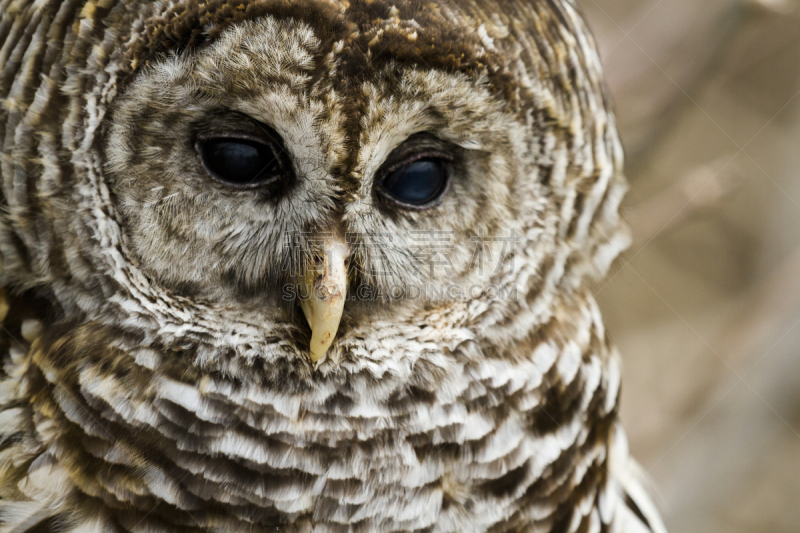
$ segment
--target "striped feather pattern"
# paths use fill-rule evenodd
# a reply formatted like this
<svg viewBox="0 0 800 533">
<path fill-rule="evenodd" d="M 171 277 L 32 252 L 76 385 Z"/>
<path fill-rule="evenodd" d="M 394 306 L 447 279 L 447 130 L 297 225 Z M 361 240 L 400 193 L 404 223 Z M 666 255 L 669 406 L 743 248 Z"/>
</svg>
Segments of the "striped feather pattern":
<svg viewBox="0 0 800 533">
<path fill-rule="evenodd" d="M 587 285 L 602 275 L 628 241 L 617 210 L 625 189 L 621 150 L 592 39 L 570 0 L 435 2 L 353 2 L 254 0 L 119 2 L 112 0 L 0 0 L 0 203 L 0 303 L 2 366 L 0 373 L 0 532 L 351 531 L 429 531 L 660 532 L 664 529 L 638 482 L 618 420 L 619 362 Z M 152 97 L 143 88 L 216 75 L 212 68 L 273 29 L 286 43 L 286 67 L 265 80 L 293 87 L 301 104 L 286 111 L 287 122 L 306 115 L 322 137 L 313 170 L 343 176 L 329 201 L 349 204 L 344 221 L 362 236 L 372 231 L 360 188 L 389 133 L 381 129 L 418 101 L 438 109 L 453 140 L 483 147 L 481 163 L 497 187 L 476 200 L 475 223 L 489 232 L 513 226 L 521 241 L 490 281 L 519 290 L 511 298 L 386 304 L 375 315 L 355 304 L 327 360 L 310 364 L 304 325 L 278 309 L 243 301 L 238 287 L 199 294 L 179 289 L 138 240 L 133 215 L 120 209 L 138 179 L 154 174 L 136 151 L 121 154 L 119 146 L 154 146 L 152 139 L 128 136 L 135 127 L 158 134 L 160 96 Z M 233 91 L 259 84 L 223 70 Z M 453 279 L 470 280 L 474 270 L 464 261 Z M 176 223 L 175 235 L 191 240 L 193 234 Z M 243 230 L 242 247 L 258 237 Z M 184 108 L 174 108 L 177 132 Z M 361 250 L 364 263 L 379 260 Z"/>
</svg>

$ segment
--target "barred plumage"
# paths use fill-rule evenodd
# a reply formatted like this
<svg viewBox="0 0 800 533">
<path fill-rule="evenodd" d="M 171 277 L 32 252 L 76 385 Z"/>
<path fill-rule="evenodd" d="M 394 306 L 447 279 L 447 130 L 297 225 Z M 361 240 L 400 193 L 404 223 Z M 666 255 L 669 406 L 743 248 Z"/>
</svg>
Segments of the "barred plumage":
<svg viewBox="0 0 800 533">
<path fill-rule="evenodd" d="M 3 367 L 0 377 L 0 532 L 47 531 L 664 531 L 641 487 L 618 421 L 619 364 L 588 286 L 629 242 L 616 212 L 625 189 L 620 148 L 594 43 L 570 0 L 368 1 L 283 0 L 118 2 L 1 0 L 0 5 L 0 136 L 3 215 L 0 219 L 0 267 Z M 338 332 L 324 357 L 313 361 L 313 318 L 285 288 L 302 286 L 292 266 L 293 247 L 312 258 L 315 235 L 348 233 L 348 292 L 381 297 L 347 299 Z M 261 136 L 263 123 L 281 137 L 291 176 L 280 189 L 233 189 L 210 179 L 195 151 L 204 136 Z M 375 191 L 392 153 L 421 146 L 427 158 L 445 154 L 454 169 L 439 203 L 424 210 L 386 204 Z M 416 259 L 443 252 L 433 233 L 446 240 L 446 275 L 426 271 Z M 491 273 L 476 261 L 474 242 L 492 263 Z"/>
</svg>

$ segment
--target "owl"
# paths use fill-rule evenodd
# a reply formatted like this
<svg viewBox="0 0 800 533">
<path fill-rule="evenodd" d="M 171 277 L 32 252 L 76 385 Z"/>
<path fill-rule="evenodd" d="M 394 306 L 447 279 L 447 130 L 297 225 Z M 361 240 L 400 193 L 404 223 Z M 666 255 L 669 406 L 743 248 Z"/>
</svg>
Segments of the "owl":
<svg viewBox="0 0 800 533">
<path fill-rule="evenodd" d="M 0 177 L 2 184 L 0 223 L 0 532 L 248 532 L 252 531 L 655 532 L 665 531 L 645 492 L 619 421 L 620 364 L 590 290 L 629 241 L 617 211 L 625 190 L 623 156 L 594 43 L 573 0 L 156 0 L 0 0 Z"/>
</svg>

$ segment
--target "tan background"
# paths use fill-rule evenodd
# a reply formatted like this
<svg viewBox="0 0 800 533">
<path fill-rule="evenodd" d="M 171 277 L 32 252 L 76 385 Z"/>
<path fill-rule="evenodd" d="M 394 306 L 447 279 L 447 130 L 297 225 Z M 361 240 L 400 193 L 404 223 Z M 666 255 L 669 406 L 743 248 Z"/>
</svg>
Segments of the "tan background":
<svg viewBox="0 0 800 533">
<path fill-rule="evenodd" d="M 616 264 L 607 282 L 596 288 L 610 330 L 624 360 L 623 413 L 633 452 L 653 479 L 670 533 L 769 533 L 800 532 L 800 181 L 800 9 L 797 1 L 673 0 L 578 0 L 595 32 L 616 104 L 631 186 L 623 214 L 634 230 L 635 244 Z"/>
</svg>

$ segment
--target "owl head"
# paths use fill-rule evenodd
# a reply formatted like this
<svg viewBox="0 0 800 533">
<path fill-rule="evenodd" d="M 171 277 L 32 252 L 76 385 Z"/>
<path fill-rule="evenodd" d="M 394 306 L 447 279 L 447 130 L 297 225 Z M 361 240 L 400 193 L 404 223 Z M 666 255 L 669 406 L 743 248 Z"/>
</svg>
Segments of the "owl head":
<svg viewBox="0 0 800 533">
<path fill-rule="evenodd" d="M 466 340 L 517 358 L 515 343 L 549 321 L 562 299 L 604 270 L 627 242 L 616 212 L 624 190 L 620 148 L 594 48 L 572 1 L 468 2 L 355 2 L 250 0 L 249 2 L 95 2 L 22 7 L 43 20 L 13 75 L 4 71 L 0 85 L 6 104 L 2 169 L 4 213 L 0 227 L 3 283 L 35 291 L 53 303 L 55 321 L 111 326 L 137 346 L 172 354 L 193 367 L 250 381 L 292 373 L 407 372 L 423 352 L 446 354 Z"/>
</svg>

